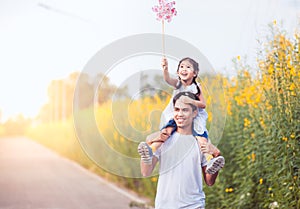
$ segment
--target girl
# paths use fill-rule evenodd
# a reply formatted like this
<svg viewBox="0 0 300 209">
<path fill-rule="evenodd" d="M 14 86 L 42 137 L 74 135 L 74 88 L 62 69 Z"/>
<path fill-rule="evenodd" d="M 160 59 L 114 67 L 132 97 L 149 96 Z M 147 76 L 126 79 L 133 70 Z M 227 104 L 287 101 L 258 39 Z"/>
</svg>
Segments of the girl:
<svg viewBox="0 0 300 209">
<path fill-rule="evenodd" d="M 207 173 L 214 173 L 219 170 L 224 166 L 225 162 L 224 158 L 220 155 L 220 151 L 214 146 L 210 143 L 208 143 L 208 132 L 206 128 L 206 122 L 208 115 L 206 111 L 205 112 L 206 104 L 202 92 L 201 87 L 196 81 L 198 74 L 199 70 L 199 66 L 197 62 L 192 59 L 188 57 L 181 60 L 178 65 L 177 72 L 178 77 L 177 79 L 170 77 L 168 69 L 168 63 L 165 57 L 162 60 L 162 64 L 164 80 L 170 85 L 174 87 L 173 96 L 180 92 L 187 91 L 192 93 L 196 95 L 196 100 L 190 99 L 192 98 L 186 96 L 184 97 L 185 103 L 189 103 L 199 108 L 197 117 L 193 120 L 193 127 L 194 131 L 193 135 L 195 135 L 198 141 L 200 147 L 202 151 L 211 154 L 214 158 L 210 161 L 214 161 L 211 166 L 208 165 Z M 161 131 L 159 133 L 155 133 L 147 137 L 146 141 L 148 145 L 150 145 L 153 151 L 169 138 L 169 137 L 176 129 L 176 125 L 173 119 L 174 111 L 172 98 L 169 103 L 163 112 L 161 116 L 161 120 L 160 127 Z"/>
</svg>

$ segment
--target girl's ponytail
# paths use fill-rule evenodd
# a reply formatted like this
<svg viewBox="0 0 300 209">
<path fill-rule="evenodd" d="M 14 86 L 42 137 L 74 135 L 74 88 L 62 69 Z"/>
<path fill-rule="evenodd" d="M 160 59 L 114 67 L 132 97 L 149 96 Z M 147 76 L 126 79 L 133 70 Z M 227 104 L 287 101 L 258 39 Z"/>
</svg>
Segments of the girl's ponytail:
<svg viewBox="0 0 300 209">
<path fill-rule="evenodd" d="M 193 78 L 193 82 L 196 86 L 197 90 L 196 96 L 198 96 L 199 97 L 201 93 L 200 87 L 198 85 L 196 81 L 196 77 Z"/>
<path fill-rule="evenodd" d="M 180 77 L 178 77 L 178 81 L 175 87 L 175 89 L 179 89 L 182 85 L 182 83 Z"/>
</svg>

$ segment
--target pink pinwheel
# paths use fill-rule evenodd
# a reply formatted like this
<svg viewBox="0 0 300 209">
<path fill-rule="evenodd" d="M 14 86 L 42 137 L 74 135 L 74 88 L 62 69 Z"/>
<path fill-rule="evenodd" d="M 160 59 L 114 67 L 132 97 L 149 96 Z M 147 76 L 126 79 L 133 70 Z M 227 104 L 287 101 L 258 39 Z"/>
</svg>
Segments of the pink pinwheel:
<svg viewBox="0 0 300 209">
<path fill-rule="evenodd" d="M 158 0 L 160 4 L 153 7 L 152 6 L 152 10 L 156 13 L 157 19 L 158 20 L 162 22 L 162 49 L 164 57 L 165 55 L 165 46 L 164 29 L 164 20 L 168 21 L 166 22 L 171 22 L 172 18 L 172 17 L 177 15 L 177 12 L 175 8 L 174 9 L 175 1 L 169 2 L 167 1 L 169 0 Z"/>
<path fill-rule="evenodd" d="M 173 16 L 176 16 L 177 12 L 175 8 L 174 9 L 175 1 L 169 2 L 167 1 L 169 0 L 159 0 L 159 5 L 154 6 L 152 9 L 153 11 L 157 13 L 157 20 L 161 21 L 163 20 L 167 20 L 165 21 L 169 22 L 171 21 Z"/>
</svg>

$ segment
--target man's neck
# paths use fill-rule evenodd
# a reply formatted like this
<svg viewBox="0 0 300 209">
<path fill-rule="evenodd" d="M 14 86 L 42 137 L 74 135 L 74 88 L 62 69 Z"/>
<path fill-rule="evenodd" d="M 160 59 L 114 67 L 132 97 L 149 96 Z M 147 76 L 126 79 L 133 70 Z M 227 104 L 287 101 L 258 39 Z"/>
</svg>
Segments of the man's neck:
<svg viewBox="0 0 300 209">
<path fill-rule="evenodd" d="M 178 127 L 176 131 L 177 131 L 177 133 L 184 135 L 192 135 L 192 130 L 190 129 L 183 129 L 179 127 Z"/>
</svg>

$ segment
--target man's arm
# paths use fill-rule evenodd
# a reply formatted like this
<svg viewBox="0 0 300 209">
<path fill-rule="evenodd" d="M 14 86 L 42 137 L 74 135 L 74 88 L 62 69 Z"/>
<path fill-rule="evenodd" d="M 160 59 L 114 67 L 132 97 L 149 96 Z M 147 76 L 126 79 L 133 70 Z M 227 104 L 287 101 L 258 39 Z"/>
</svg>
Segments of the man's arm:
<svg viewBox="0 0 300 209">
<path fill-rule="evenodd" d="M 150 176 L 158 160 L 157 157 L 153 156 L 152 150 L 146 142 L 141 142 L 138 146 L 138 153 L 140 154 L 141 158 L 141 164 L 140 162 L 141 168 L 141 172 L 144 177 Z"/>
<path fill-rule="evenodd" d="M 203 168 L 202 166 L 202 171 L 205 183 L 209 186 L 213 186 L 215 182 L 218 175 L 218 172 L 214 173 L 215 174 L 210 174 L 206 173 L 206 166 L 204 166 Z"/>
<path fill-rule="evenodd" d="M 151 175 L 158 161 L 157 157 L 154 156 L 152 159 L 152 163 L 150 164 L 146 164 L 142 159 L 141 162 L 141 172 L 144 177 L 147 177 Z"/>
</svg>

